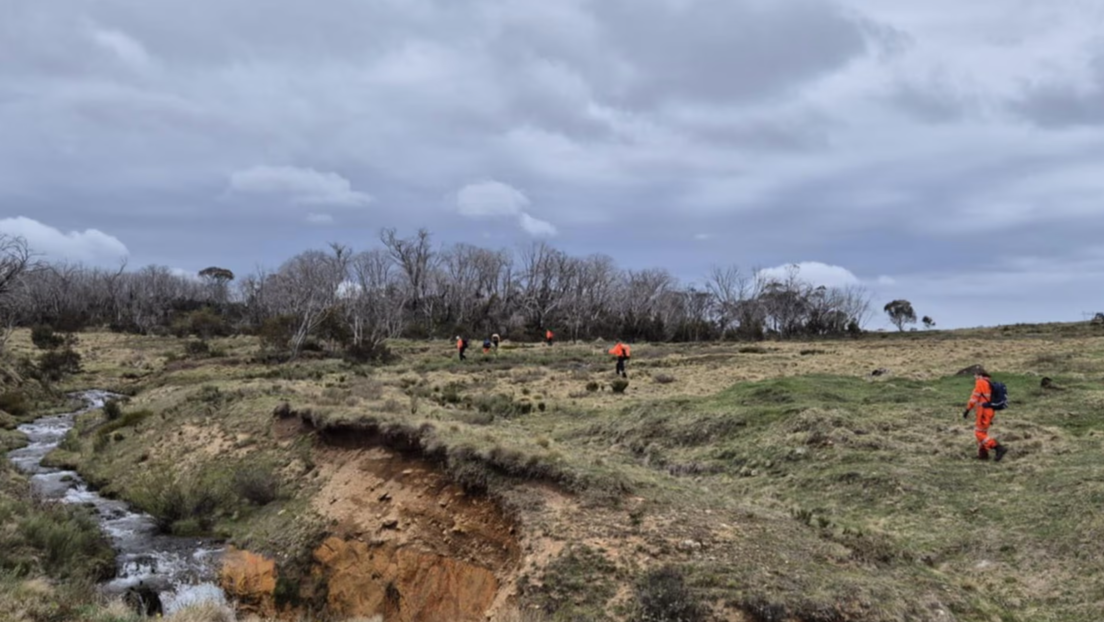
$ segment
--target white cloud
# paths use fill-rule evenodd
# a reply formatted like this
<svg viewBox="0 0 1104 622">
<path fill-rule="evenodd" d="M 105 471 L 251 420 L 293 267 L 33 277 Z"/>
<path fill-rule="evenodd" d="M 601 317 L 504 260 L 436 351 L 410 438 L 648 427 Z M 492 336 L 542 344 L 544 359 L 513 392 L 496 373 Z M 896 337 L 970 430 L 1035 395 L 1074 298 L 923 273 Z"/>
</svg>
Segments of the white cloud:
<svg viewBox="0 0 1104 622">
<path fill-rule="evenodd" d="M 262 165 L 234 172 L 230 178 L 230 190 L 242 194 L 267 195 L 282 195 L 295 204 L 305 205 L 343 207 L 364 207 L 374 200 L 370 195 L 353 189 L 349 180 L 333 172 L 322 172 L 314 169 L 288 166 L 271 166 Z"/>
<path fill-rule="evenodd" d="M 785 280 L 789 275 L 791 270 L 796 270 L 797 278 L 814 286 L 843 287 L 863 284 L 860 279 L 847 269 L 839 266 L 825 264 L 820 262 L 802 262 L 761 270 L 759 274 L 762 278 Z"/>
<path fill-rule="evenodd" d="M 882 275 L 877 278 L 876 283 L 883 286 L 891 286 L 895 285 L 897 281 L 893 278 L 886 275 Z"/>
<path fill-rule="evenodd" d="M 315 213 L 308 213 L 305 219 L 307 223 L 317 225 L 329 225 L 334 223 L 334 219 L 332 215 L 323 213 Z"/>
<path fill-rule="evenodd" d="M 66 233 L 30 218 L 21 217 L 0 219 L 0 232 L 13 236 L 23 237 L 33 251 L 44 255 L 52 259 L 62 259 L 97 264 L 114 262 L 129 255 L 127 248 L 119 239 L 95 229 L 88 229 L 82 232 L 72 231 Z"/>
<path fill-rule="evenodd" d="M 199 276 L 197 271 L 193 270 L 189 270 L 177 267 L 174 267 L 169 270 L 175 276 L 197 282 L 201 282 L 202 280 Z"/>
<path fill-rule="evenodd" d="M 471 218 L 495 218 L 516 216 L 520 227 L 532 237 L 548 237 L 558 234 L 557 228 L 549 222 L 531 216 L 526 210 L 532 203 L 524 193 L 511 185 L 491 180 L 467 185 L 457 191 L 456 200 L 457 211 L 462 215 Z"/>
<path fill-rule="evenodd" d="M 511 216 L 520 214 L 530 205 L 530 201 L 524 193 L 510 185 L 493 180 L 484 182 L 469 184 L 458 191 L 456 204 L 460 214 L 469 217 Z"/>
<path fill-rule="evenodd" d="M 549 222 L 535 218 L 526 213 L 522 213 L 519 218 L 519 223 L 523 230 L 535 237 L 543 237 L 554 236 L 558 233 L 556 227 Z"/>
<path fill-rule="evenodd" d="M 695 241 L 696 240 L 703 241 L 713 238 L 712 234 L 704 233 L 699 233 L 694 236 Z"/>
</svg>

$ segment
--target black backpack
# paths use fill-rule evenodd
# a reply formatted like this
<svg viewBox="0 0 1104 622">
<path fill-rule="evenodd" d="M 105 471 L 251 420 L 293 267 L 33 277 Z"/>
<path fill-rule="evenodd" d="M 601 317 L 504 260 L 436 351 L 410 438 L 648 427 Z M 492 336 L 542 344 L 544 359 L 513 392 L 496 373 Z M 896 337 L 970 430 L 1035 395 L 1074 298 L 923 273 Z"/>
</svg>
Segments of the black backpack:
<svg viewBox="0 0 1104 622">
<path fill-rule="evenodd" d="M 991 379 L 989 379 L 990 389 L 991 394 L 989 402 L 983 405 L 994 410 L 1003 410 L 1007 408 L 1007 389 L 1005 384 Z"/>
</svg>

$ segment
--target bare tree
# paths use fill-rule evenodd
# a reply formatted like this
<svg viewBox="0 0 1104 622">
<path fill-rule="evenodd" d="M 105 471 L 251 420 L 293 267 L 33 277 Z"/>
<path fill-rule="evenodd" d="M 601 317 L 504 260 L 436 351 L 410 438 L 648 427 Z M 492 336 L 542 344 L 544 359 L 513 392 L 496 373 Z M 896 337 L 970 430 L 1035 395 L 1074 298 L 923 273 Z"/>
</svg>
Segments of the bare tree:
<svg viewBox="0 0 1104 622">
<path fill-rule="evenodd" d="M 525 311 L 530 327 L 543 328 L 550 325 L 551 315 L 564 304 L 570 283 L 569 273 L 570 267 L 570 258 L 562 252 L 553 248 L 544 242 L 537 242 L 521 250 L 520 254 L 521 264 L 520 286 L 522 299 L 521 304 Z"/>
<path fill-rule="evenodd" d="M 387 339 L 397 337 L 403 329 L 406 290 L 399 281 L 388 257 L 383 251 L 373 250 L 353 256 L 349 265 L 349 278 L 341 292 L 355 347 L 371 350 L 376 348 Z"/>
<path fill-rule="evenodd" d="M 272 287 L 275 298 L 275 307 L 282 314 L 294 318 L 294 326 L 289 345 L 291 359 L 298 357 L 305 342 L 334 310 L 340 290 L 347 278 L 350 255 L 349 248 L 336 244 L 331 244 L 331 252 L 309 251 L 300 254 L 285 262 L 277 272 L 269 277 L 269 282 L 265 287 Z"/>
<path fill-rule="evenodd" d="M 33 254 L 24 238 L 0 233 L 0 355 L 4 350 L 12 330 L 18 319 L 16 298 L 23 285 L 23 280 L 27 273 L 36 267 Z"/>
<path fill-rule="evenodd" d="M 409 291 L 406 299 L 413 313 L 422 319 L 424 329 L 427 334 L 432 333 L 432 322 L 436 307 L 430 296 L 430 283 L 439 258 L 433 250 L 429 230 L 422 228 L 411 238 L 398 238 L 395 228 L 381 230 L 380 238 L 387 252 L 405 277 Z"/>
<path fill-rule="evenodd" d="M 757 325 L 763 321 L 759 298 L 764 284 L 758 276 L 758 270 L 747 274 L 735 265 L 722 267 L 716 266 L 712 267 L 705 284 L 706 291 L 710 294 L 712 315 L 719 331 L 722 336 L 729 331 L 738 328 L 748 330 L 753 323 Z"/>
<path fill-rule="evenodd" d="M 238 280 L 230 270 L 212 265 L 195 276 L 181 275 L 163 266 L 108 270 L 61 262 L 35 271 L 25 242 L 9 236 L 0 236 L 0 321 L 6 326 L 52 323 L 99 325 L 134 332 L 164 332 L 194 325 L 198 313 L 219 315 L 223 326 L 262 333 L 298 355 L 309 337 L 321 337 L 368 353 L 390 336 L 434 336 L 454 329 L 506 333 L 550 328 L 576 339 L 613 335 L 632 339 L 701 340 L 734 335 L 761 339 L 767 330 L 780 337 L 855 334 L 871 315 L 870 295 L 860 288 L 817 287 L 801 280 L 794 266 L 779 278 L 767 279 L 759 269 L 746 272 L 735 266 L 713 267 L 702 288 L 683 284 L 665 270 L 620 270 L 609 256 L 573 257 L 540 241 L 511 253 L 462 244 L 436 251 L 425 228 L 409 238 L 400 238 L 392 228 L 380 232 L 381 247 L 354 255 L 349 249 L 334 244 L 329 251 L 309 251 L 288 259 L 276 272 L 261 268 Z"/>
</svg>

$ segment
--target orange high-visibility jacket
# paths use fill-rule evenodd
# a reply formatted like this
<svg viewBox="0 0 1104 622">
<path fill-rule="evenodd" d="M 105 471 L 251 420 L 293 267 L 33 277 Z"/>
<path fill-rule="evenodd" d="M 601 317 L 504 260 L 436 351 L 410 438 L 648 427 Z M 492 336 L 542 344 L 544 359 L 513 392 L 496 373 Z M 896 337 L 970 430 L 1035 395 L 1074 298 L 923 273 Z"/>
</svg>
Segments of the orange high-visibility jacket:
<svg viewBox="0 0 1104 622">
<path fill-rule="evenodd" d="M 627 345 L 619 343 L 609 350 L 609 354 L 619 357 L 630 358 L 630 347 Z"/>
<path fill-rule="evenodd" d="M 548 339 L 552 339 L 553 337 L 553 333 L 551 330 L 547 330 L 549 331 L 546 331 L 546 338 Z"/>
<path fill-rule="evenodd" d="M 984 407 L 983 405 L 989 403 L 991 399 L 991 387 L 988 380 L 984 378 L 978 378 L 975 383 L 975 387 L 967 406 L 967 410 L 971 410 L 976 406 Z"/>
</svg>

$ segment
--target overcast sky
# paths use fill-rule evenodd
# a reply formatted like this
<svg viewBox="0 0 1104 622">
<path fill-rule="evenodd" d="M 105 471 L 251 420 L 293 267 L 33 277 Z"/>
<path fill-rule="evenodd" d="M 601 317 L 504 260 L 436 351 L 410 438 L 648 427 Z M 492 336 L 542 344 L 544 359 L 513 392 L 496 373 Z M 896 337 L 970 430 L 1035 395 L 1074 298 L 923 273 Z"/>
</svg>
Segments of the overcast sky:
<svg viewBox="0 0 1104 622">
<path fill-rule="evenodd" d="M 902 296 L 945 327 L 1080 319 L 1104 304 L 1104 0 L 327 0 L 0 0 L 0 231 L 23 235 L 41 252 L 96 264 L 160 264 L 191 271 L 215 264 L 243 273 L 333 240 L 361 249 L 374 246 L 380 227 L 431 228 L 438 240 L 507 248 L 542 238 L 573 254 L 608 253 L 624 268 L 665 267 L 688 281 L 705 274 L 713 263 L 766 268 L 805 262 L 805 277 L 830 285 L 863 283 L 879 304 Z"/>
</svg>

